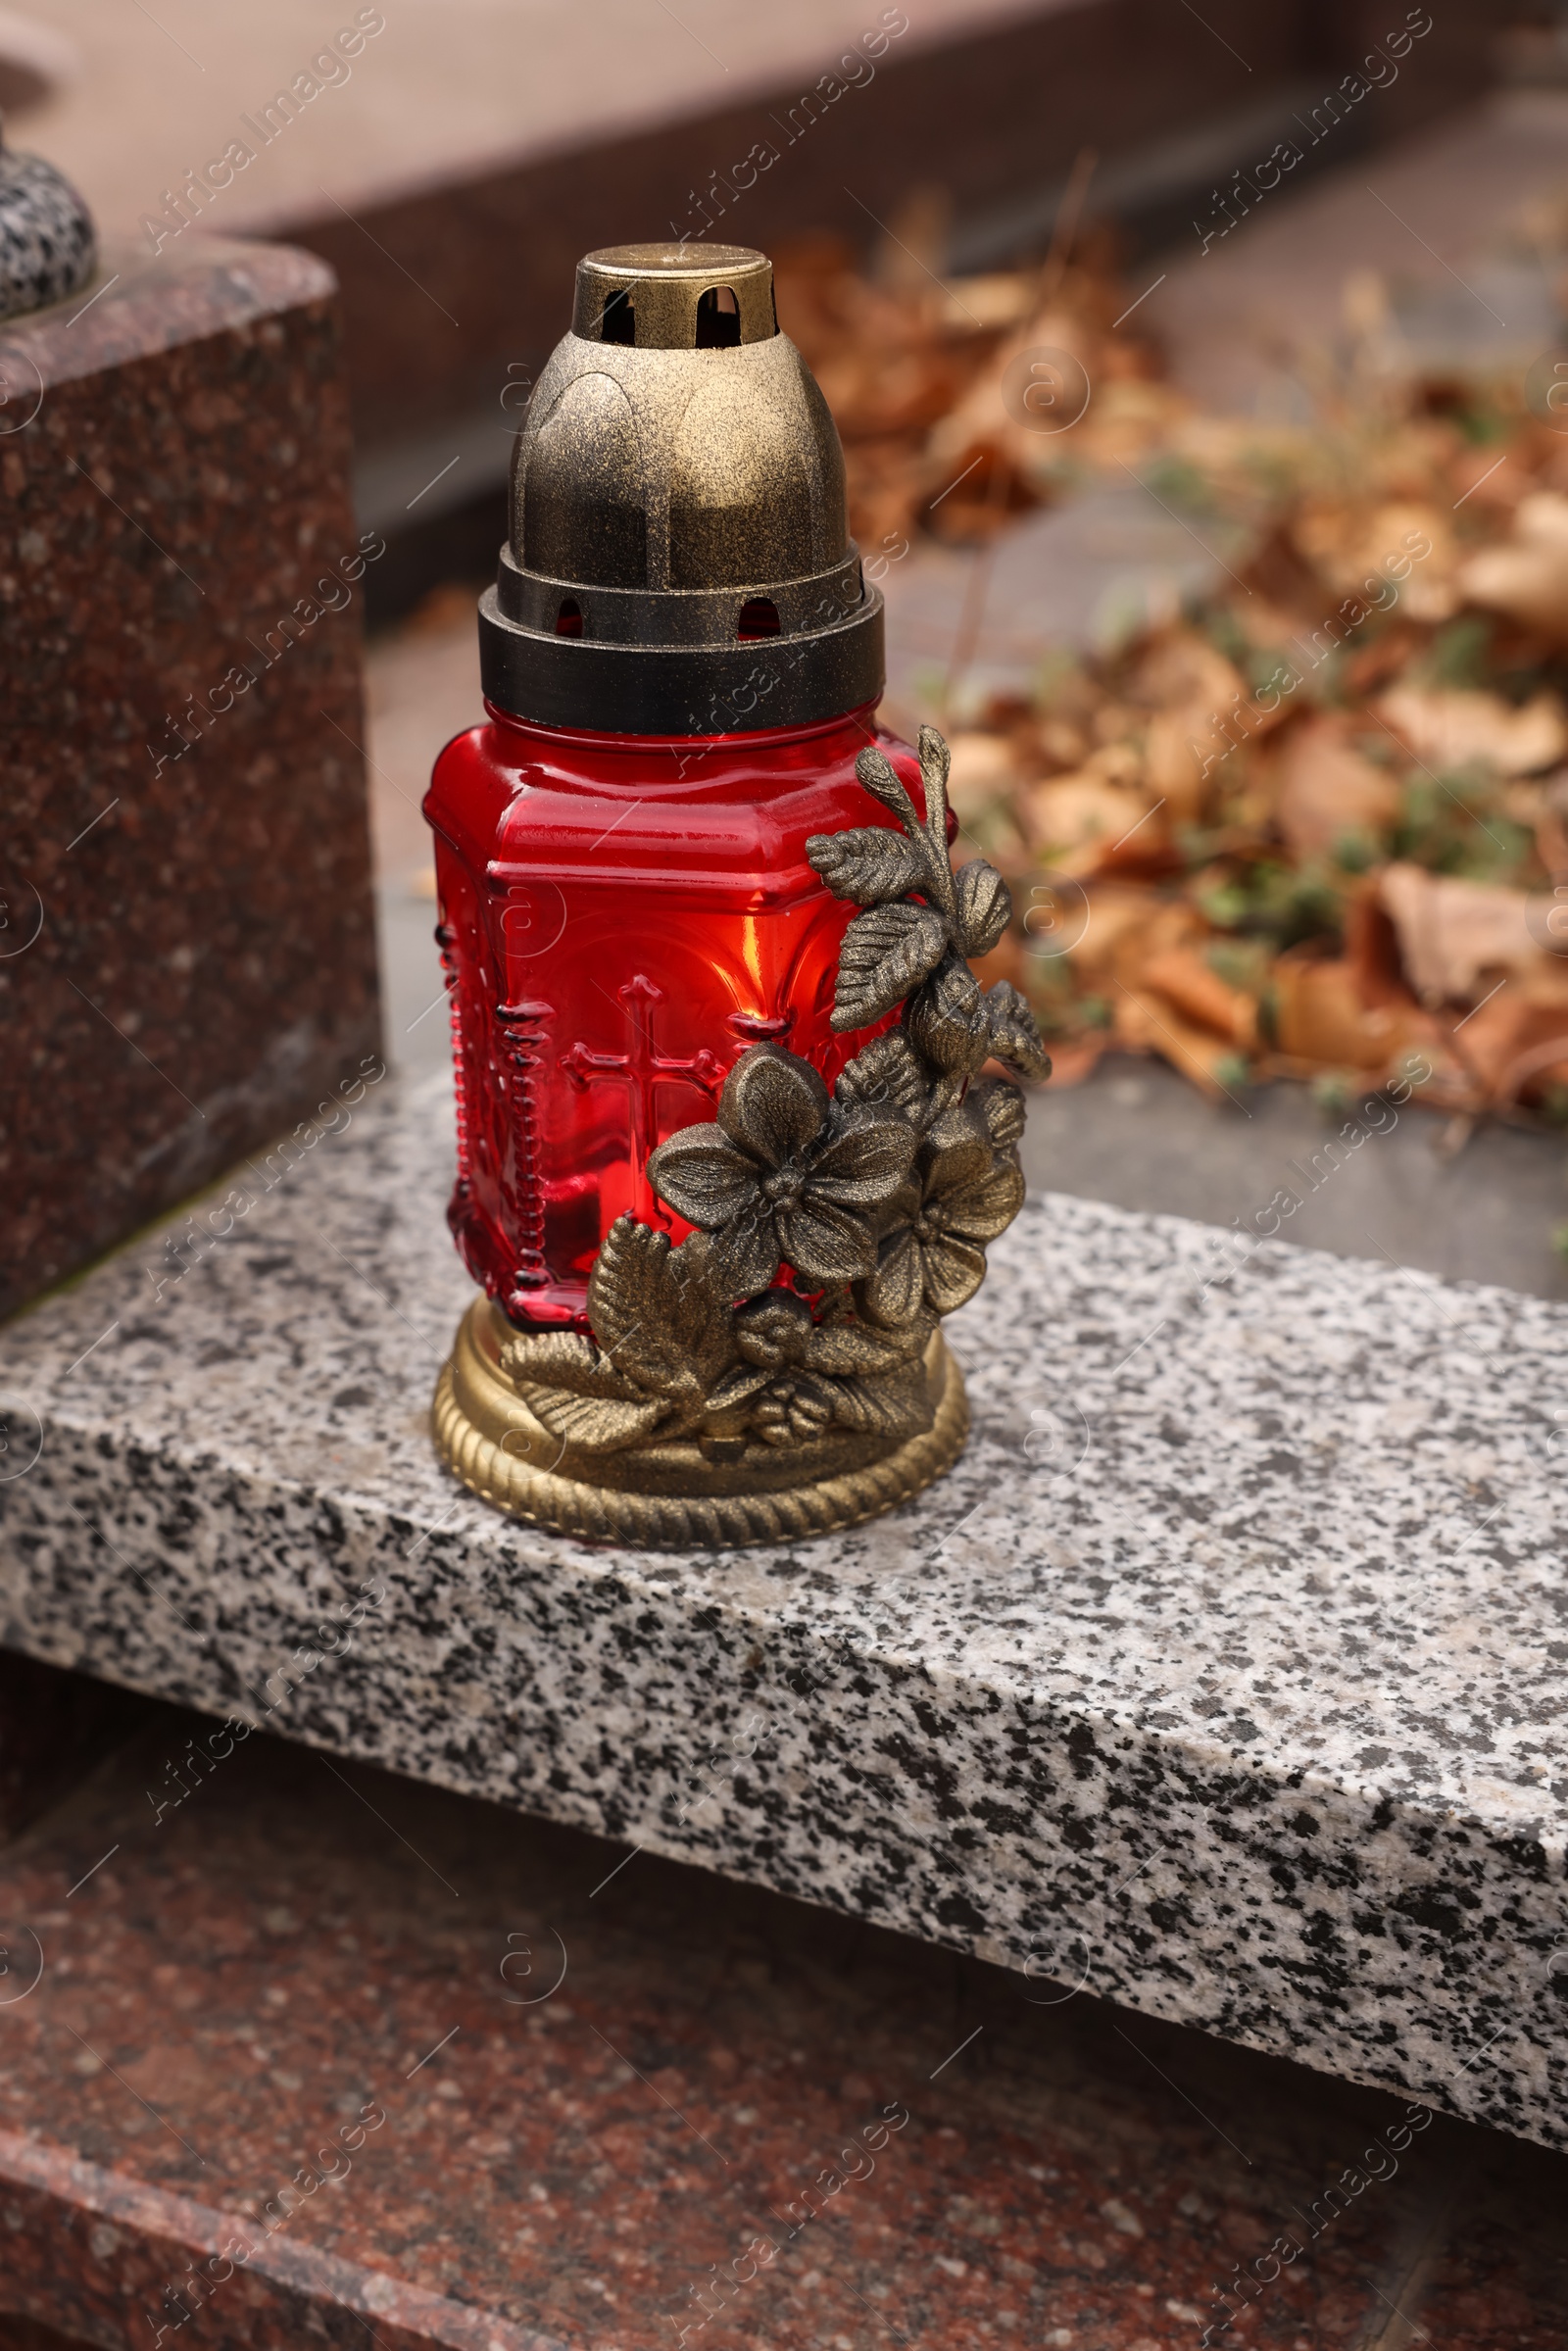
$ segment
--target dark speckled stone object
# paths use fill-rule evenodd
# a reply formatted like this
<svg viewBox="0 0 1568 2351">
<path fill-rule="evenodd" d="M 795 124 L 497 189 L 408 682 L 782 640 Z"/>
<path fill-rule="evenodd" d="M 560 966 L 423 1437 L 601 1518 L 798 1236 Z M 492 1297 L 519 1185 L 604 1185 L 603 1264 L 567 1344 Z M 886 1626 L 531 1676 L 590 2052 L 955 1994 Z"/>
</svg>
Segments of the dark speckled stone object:
<svg viewBox="0 0 1568 2351">
<path fill-rule="evenodd" d="M 360 716 L 359 639 L 365 559 L 348 496 L 349 438 L 333 280 L 323 264 L 297 251 L 190 239 L 160 264 L 128 251 L 104 256 L 98 290 L 0 326 L 0 483 L 6 519 L 0 564 L 5 826 L 0 834 L 0 1192 L 5 1203 L 0 1313 L 65 1276 L 252 1149 L 304 1118 L 378 1043 L 374 939 Z"/>
<path fill-rule="evenodd" d="M 0 146 L 0 318 L 9 318 L 63 299 L 85 287 L 92 274 L 96 256 L 93 226 L 81 198 L 60 172 L 41 157 L 11 153 Z"/>
</svg>

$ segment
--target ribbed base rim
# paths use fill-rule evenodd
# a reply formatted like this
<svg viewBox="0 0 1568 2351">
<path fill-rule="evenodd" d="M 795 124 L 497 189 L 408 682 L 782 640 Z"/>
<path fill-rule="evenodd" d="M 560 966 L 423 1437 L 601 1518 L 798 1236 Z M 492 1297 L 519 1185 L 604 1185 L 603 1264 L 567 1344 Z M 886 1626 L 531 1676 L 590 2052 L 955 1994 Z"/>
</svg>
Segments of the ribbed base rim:
<svg viewBox="0 0 1568 2351">
<path fill-rule="evenodd" d="M 612 1489 L 541 1469 L 506 1448 L 507 1437 L 529 1426 L 529 1417 L 474 1338 L 475 1320 L 490 1311 L 482 1298 L 471 1307 L 437 1385 L 431 1421 L 437 1450 L 445 1464 L 480 1498 L 535 1526 L 581 1539 L 655 1548 L 740 1547 L 821 1534 L 862 1523 L 914 1495 L 953 1465 L 968 1437 L 969 1413 L 960 1371 L 939 1336 L 932 1367 L 941 1383 L 932 1426 L 879 1460 L 838 1475 L 775 1491 L 688 1496 Z"/>
</svg>

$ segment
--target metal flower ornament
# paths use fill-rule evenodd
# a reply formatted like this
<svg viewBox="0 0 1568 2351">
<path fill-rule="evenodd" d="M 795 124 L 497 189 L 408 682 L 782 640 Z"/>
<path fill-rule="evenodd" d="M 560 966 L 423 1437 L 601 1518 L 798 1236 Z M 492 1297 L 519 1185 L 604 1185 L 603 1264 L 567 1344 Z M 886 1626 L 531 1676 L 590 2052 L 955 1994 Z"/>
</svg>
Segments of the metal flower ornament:
<svg viewBox="0 0 1568 2351">
<path fill-rule="evenodd" d="M 797 1452 L 800 1470 L 855 1475 L 932 1427 L 943 1389 L 931 1377 L 937 1322 L 974 1295 L 986 1272 L 986 1249 L 1022 1206 L 1022 1095 L 1008 1077 L 983 1074 L 988 1061 L 1026 1077 L 1044 1077 L 1050 1065 L 1026 1001 L 1006 982 L 983 991 L 967 965 L 1001 939 L 1011 911 L 1005 884 L 984 859 L 952 870 L 947 842 L 947 747 L 934 728 L 919 733 L 923 818 L 886 756 L 870 748 L 856 762 L 858 781 L 898 821 L 812 837 L 807 856 L 831 892 L 862 908 L 843 936 L 832 1019 L 835 1031 L 876 1030 L 830 1090 L 811 1063 L 769 1042 L 748 1049 L 726 1078 L 715 1120 L 677 1131 L 650 1154 L 647 1173 L 658 1196 L 694 1230 L 680 1243 L 627 1215 L 614 1222 L 600 1250 L 587 1295 L 592 1335 L 517 1332 L 501 1346 L 500 1366 L 534 1419 L 577 1459 L 596 1459 L 601 1479 L 625 1456 L 696 1448 L 718 1495 L 749 1496 L 760 1505 L 751 1539 L 773 1533 L 787 1490 L 756 1495 L 756 1465 Z M 833 1524 L 887 1504 L 868 1489 L 864 1509 L 835 1508 Z M 703 1507 L 686 1495 L 685 1516 L 702 1521 Z"/>
<path fill-rule="evenodd" d="M 738 1297 L 749 1298 L 774 1281 L 782 1260 L 814 1289 L 826 1289 L 870 1273 L 874 1264 L 873 1219 L 908 1176 L 915 1139 L 905 1120 L 867 1104 L 836 1102 L 812 1065 L 773 1045 L 759 1045 L 745 1053 L 725 1083 L 715 1124 L 684 1128 L 649 1156 L 649 1177 L 660 1197 L 688 1222 L 714 1234 L 713 1266 Z"/>
</svg>

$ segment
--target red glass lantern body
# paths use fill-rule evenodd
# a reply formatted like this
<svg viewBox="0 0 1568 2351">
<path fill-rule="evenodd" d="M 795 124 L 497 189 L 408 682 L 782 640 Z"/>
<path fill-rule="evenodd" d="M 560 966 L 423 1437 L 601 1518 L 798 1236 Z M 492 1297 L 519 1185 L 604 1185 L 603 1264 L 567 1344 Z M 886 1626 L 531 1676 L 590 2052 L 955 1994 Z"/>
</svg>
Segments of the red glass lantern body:
<svg viewBox="0 0 1568 2351">
<path fill-rule="evenodd" d="M 811 724 L 708 739 L 590 734 L 530 724 L 488 704 L 490 722 L 455 739 L 438 759 L 424 807 L 433 829 L 459 1098 L 459 1174 L 449 1217 L 468 1270 L 515 1323 L 586 1327 L 586 1291 L 595 1256 L 614 1218 L 628 1212 L 680 1238 L 690 1229 L 655 1197 L 644 1172 L 650 1151 L 675 1130 L 714 1115 L 725 1074 L 747 1047 L 774 1038 L 812 1062 L 829 1084 L 869 1034 L 836 1035 L 830 1024 L 838 948 L 856 909 L 828 893 L 804 854 L 809 835 L 889 821 L 856 779 L 854 759 L 871 741 L 887 751 L 922 805 L 916 757 L 860 711 Z"/>
</svg>

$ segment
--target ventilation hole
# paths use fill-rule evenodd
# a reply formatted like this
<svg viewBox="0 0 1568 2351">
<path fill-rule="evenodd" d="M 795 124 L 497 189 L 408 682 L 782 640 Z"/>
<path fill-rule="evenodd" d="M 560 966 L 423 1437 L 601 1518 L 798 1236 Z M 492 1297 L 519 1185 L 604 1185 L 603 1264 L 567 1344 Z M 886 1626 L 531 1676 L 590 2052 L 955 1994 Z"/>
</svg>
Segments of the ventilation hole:
<svg viewBox="0 0 1568 2351">
<path fill-rule="evenodd" d="M 582 638 L 584 631 L 583 613 L 576 599 L 566 598 L 559 607 L 554 632 L 560 637 Z"/>
<path fill-rule="evenodd" d="M 634 307 L 628 289 L 617 289 L 608 297 L 601 318 L 601 339 L 607 344 L 635 345 L 635 319 Z"/>
<path fill-rule="evenodd" d="M 737 636 L 741 639 L 755 639 L 778 635 L 781 631 L 777 606 L 769 599 L 751 599 L 741 608 L 737 627 Z"/>
<path fill-rule="evenodd" d="M 740 342 L 740 320 L 737 299 L 733 290 L 727 286 L 709 289 L 700 298 L 697 311 L 695 348 L 702 349 L 738 347 Z"/>
</svg>

